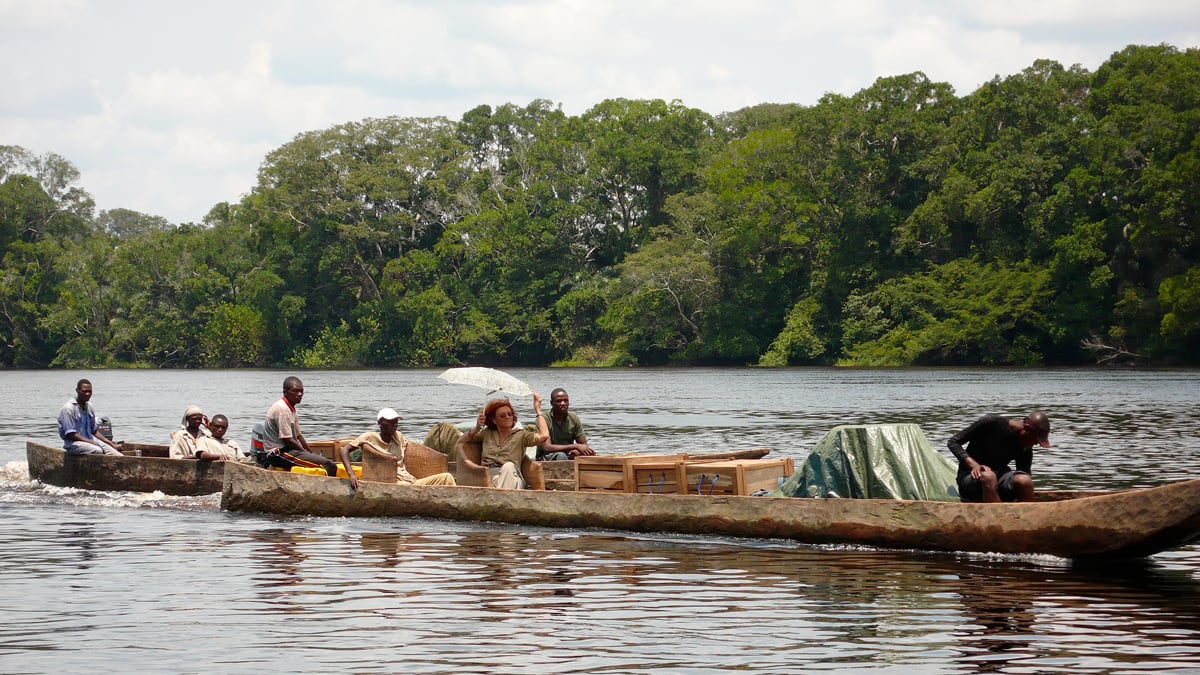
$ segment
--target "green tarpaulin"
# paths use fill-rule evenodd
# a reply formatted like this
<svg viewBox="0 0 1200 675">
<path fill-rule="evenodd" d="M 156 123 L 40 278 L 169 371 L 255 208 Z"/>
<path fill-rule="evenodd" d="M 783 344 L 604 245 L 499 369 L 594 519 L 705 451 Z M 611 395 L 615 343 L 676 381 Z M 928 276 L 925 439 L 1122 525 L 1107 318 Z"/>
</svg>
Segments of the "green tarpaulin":
<svg viewBox="0 0 1200 675">
<path fill-rule="evenodd" d="M 947 456 L 934 450 L 917 424 L 890 424 L 886 425 L 848 425 L 836 427 L 817 443 L 812 452 L 797 471 L 769 496 L 862 498 L 958 501 L 956 482 L 956 467 Z"/>
</svg>

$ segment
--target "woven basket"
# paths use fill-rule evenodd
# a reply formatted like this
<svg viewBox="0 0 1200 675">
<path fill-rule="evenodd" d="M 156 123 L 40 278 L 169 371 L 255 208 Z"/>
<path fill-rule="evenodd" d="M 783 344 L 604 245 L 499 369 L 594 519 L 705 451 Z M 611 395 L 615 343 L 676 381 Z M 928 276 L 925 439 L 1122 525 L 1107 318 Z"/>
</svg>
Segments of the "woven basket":
<svg viewBox="0 0 1200 675">
<path fill-rule="evenodd" d="M 414 441 L 406 441 L 405 450 L 405 468 L 416 478 L 424 478 L 435 474 L 447 472 L 447 459 L 444 454 Z M 382 451 L 369 444 L 363 444 L 362 479 L 370 481 L 392 483 L 397 482 L 397 468 L 399 459 L 390 453 Z"/>
<path fill-rule="evenodd" d="M 408 471 L 416 478 L 423 478 L 433 475 L 447 472 L 448 462 L 447 456 L 439 451 L 414 441 L 408 440 L 405 447 L 405 464 Z"/>
</svg>

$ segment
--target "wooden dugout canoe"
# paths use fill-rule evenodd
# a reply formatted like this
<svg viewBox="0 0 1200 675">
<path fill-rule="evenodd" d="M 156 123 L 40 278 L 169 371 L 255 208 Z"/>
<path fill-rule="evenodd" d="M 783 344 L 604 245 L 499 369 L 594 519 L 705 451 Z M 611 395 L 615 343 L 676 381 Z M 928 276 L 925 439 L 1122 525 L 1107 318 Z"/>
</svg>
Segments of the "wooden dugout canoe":
<svg viewBox="0 0 1200 675">
<path fill-rule="evenodd" d="M 565 528 L 600 528 L 633 531 L 787 539 L 813 544 L 843 544 L 918 550 L 1043 554 L 1075 559 L 1138 558 L 1187 544 L 1200 536 L 1200 479 L 1151 488 L 1028 503 L 993 504 L 869 499 L 824 499 L 514 490 L 468 487 L 409 486 L 362 481 L 356 494 L 345 480 L 267 471 L 254 466 L 230 464 L 226 469 L 221 504 L 228 511 L 291 515 L 387 517 L 419 517 Z"/>
<path fill-rule="evenodd" d="M 70 455 L 61 448 L 30 440 L 26 444 L 29 479 L 53 486 L 102 491 L 161 492 L 168 495 L 189 496 L 221 493 L 226 462 L 168 459 L 169 445 L 124 442 L 126 455 Z M 568 474 L 573 475 L 573 462 L 544 462 L 557 485 L 565 485 Z M 334 440 L 310 441 L 312 449 L 339 462 L 336 450 L 344 441 Z M 766 448 L 715 454 L 710 457 L 752 457 L 767 454 Z"/>
<path fill-rule="evenodd" d="M 61 448 L 27 440 L 27 463 L 30 479 L 54 486 L 103 491 L 162 492 L 169 495 L 188 496 L 211 494 L 221 491 L 225 463 L 182 459 L 168 459 L 168 445 L 124 443 L 126 453 L 141 451 L 142 455 L 71 455 Z"/>
<path fill-rule="evenodd" d="M 221 492 L 225 465 L 237 462 L 201 461 L 190 459 L 169 459 L 169 445 L 123 442 L 124 455 L 71 455 L 59 446 L 52 446 L 34 441 L 27 441 L 27 466 L 30 479 L 54 486 L 101 491 L 161 492 L 168 495 L 185 496 L 209 495 Z M 308 442 L 313 451 L 337 460 L 336 449 L 344 442 L 337 440 L 321 440 Z"/>
<path fill-rule="evenodd" d="M 70 455 L 59 446 L 52 446 L 34 441 L 26 441 L 29 479 L 56 486 L 101 491 L 159 492 L 176 496 L 193 496 L 219 493 L 222 488 L 225 462 L 184 459 L 169 459 L 169 445 L 123 442 L 125 455 Z M 336 460 L 336 449 L 342 441 L 334 440 L 309 441 L 313 450 Z"/>
</svg>

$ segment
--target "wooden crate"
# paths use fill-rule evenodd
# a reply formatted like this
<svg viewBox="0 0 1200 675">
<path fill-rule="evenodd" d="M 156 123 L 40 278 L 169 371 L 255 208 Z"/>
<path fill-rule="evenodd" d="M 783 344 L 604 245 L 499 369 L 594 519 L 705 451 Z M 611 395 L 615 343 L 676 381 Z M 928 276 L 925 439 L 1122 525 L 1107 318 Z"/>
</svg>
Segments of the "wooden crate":
<svg viewBox="0 0 1200 675">
<path fill-rule="evenodd" d="M 634 489 L 629 491 L 646 494 L 681 494 L 680 483 L 682 479 L 682 468 L 686 462 L 679 459 L 674 460 L 639 463 L 633 465 Z"/>
<path fill-rule="evenodd" d="M 674 464 L 686 458 L 684 454 L 674 455 L 636 455 L 580 456 L 575 459 L 575 487 L 577 491 L 626 492 L 632 493 L 637 491 L 637 479 L 634 472 L 636 466 L 644 464 Z"/>
<path fill-rule="evenodd" d="M 682 464 L 680 472 L 683 485 L 680 494 L 723 495 L 736 495 L 747 496 L 761 489 L 773 490 L 778 487 L 778 479 L 790 477 L 794 471 L 794 464 L 792 458 L 775 458 L 777 459 L 739 460 Z"/>
<path fill-rule="evenodd" d="M 355 440 L 355 437 L 340 439 L 316 440 L 308 442 L 309 447 L 312 452 L 322 455 L 336 462 L 340 462 L 340 455 L 338 451 L 342 446 Z"/>
</svg>

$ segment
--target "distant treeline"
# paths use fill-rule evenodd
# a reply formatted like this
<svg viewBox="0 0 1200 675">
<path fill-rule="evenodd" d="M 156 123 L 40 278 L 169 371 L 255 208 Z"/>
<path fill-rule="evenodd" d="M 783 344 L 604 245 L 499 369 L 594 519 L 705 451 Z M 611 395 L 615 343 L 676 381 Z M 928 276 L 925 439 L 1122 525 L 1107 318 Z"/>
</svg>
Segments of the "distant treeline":
<svg viewBox="0 0 1200 675">
<path fill-rule="evenodd" d="M 1016 75 L 996 78 L 965 97 L 919 73 L 883 78 L 854 96 L 827 95 L 813 106 L 766 104 L 716 116 L 664 100 L 605 100 L 576 118 L 549 101 L 472 109 L 455 122 L 441 117 L 369 119 L 300 135 L 264 158 L 255 188 L 239 202 L 216 204 L 201 223 L 180 225 L 125 209 L 96 212 L 74 166 L 61 157 L 0 146 L 0 365 L 11 367 L 192 366 L 404 367 L 458 364 L 1065 365 L 1111 362 L 1200 363 L 1200 49 L 1129 46 L 1093 72 L 1042 60 Z"/>
</svg>

